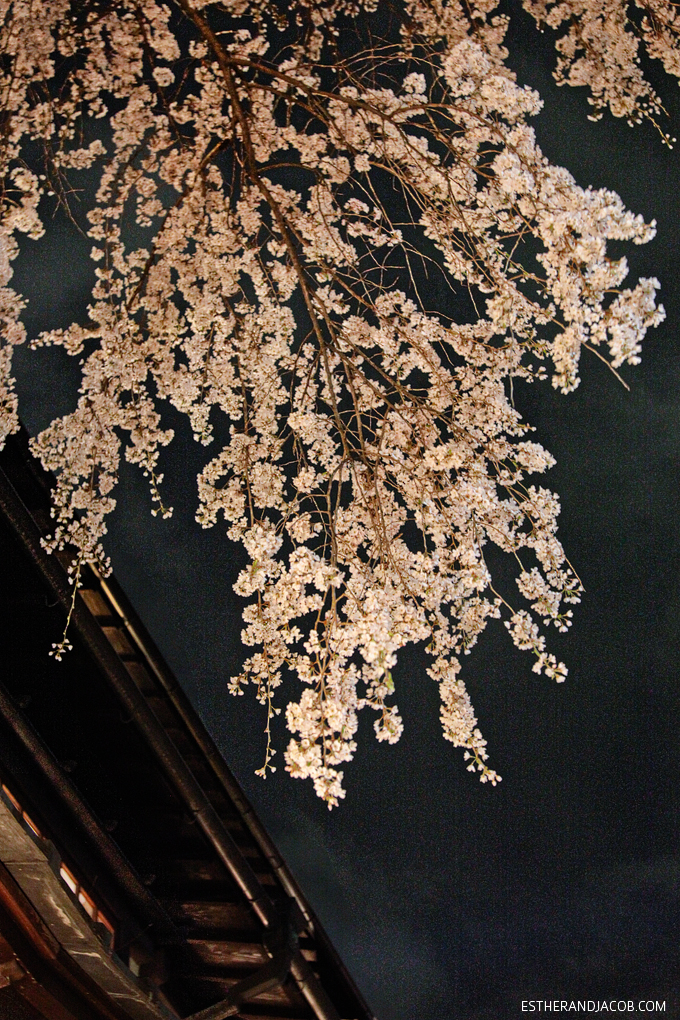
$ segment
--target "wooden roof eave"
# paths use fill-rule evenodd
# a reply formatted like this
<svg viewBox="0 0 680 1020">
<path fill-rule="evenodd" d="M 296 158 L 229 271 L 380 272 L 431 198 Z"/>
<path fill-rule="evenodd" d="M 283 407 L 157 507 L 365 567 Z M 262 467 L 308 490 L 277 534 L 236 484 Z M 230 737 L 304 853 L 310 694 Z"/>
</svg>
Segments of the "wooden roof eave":
<svg viewBox="0 0 680 1020">
<path fill-rule="evenodd" d="M 194 776 L 191 770 L 135 683 L 101 627 L 96 621 L 81 598 L 77 598 L 71 618 L 72 625 L 87 649 L 107 677 L 122 703 L 154 752 L 165 774 L 233 879 L 266 933 L 280 931 L 284 921 Z M 316 939 L 322 933 L 309 908 L 253 811 L 224 764 L 220 754 L 177 683 L 144 637 L 141 627 L 135 625 L 111 582 L 98 578 L 101 586 L 181 717 L 286 891 L 297 903 L 308 927 Z M 65 570 L 56 557 L 47 554 L 41 543 L 41 530 L 4 471 L 0 470 L 0 506 L 38 570 L 66 611 L 70 608 L 72 593 Z M 289 970 L 297 986 L 318 1020 L 340 1020 L 339 1014 L 310 965 L 297 946 L 290 954 Z M 351 986 L 351 981 L 342 967 L 344 981 Z M 363 1016 L 372 1017 L 367 1007 Z M 334 952 L 336 966 L 342 966 Z"/>
</svg>

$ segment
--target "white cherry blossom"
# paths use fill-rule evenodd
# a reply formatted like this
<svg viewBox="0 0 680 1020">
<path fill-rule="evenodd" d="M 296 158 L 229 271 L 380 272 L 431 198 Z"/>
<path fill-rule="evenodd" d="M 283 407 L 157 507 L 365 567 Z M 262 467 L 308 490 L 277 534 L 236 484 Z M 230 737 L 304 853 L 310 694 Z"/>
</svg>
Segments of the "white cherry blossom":
<svg viewBox="0 0 680 1020">
<path fill-rule="evenodd" d="M 18 425 L 10 352 L 26 339 L 11 268 L 21 234 L 38 239 L 55 201 L 71 214 L 69 173 L 87 174 L 97 193 L 80 225 L 91 238 L 96 281 L 84 321 L 31 338 L 32 345 L 59 345 L 82 362 L 78 405 L 34 439 L 33 449 L 56 478 L 54 528 L 48 547 L 73 550 L 75 586 L 83 562 L 107 563 L 102 547 L 122 456 L 142 469 L 163 516 L 162 449 L 174 440 L 163 419 L 163 400 L 188 417 L 196 441 L 212 449 L 198 480 L 198 522 L 242 544 L 249 558 L 234 587 L 245 600 L 242 640 L 248 656 L 227 687 L 236 696 L 252 686 L 267 716 L 264 776 L 273 768 L 272 721 L 283 708 L 290 735 L 284 766 L 293 777 L 308 778 L 330 808 L 344 796 L 342 766 L 355 755 L 359 712 L 373 713 L 376 739 L 394 743 L 405 725 L 393 700 L 400 652 L 409 643 L 425 642 L 441 697 L 442 730 L 484 782 L 497 783 L 460 668 L 491 618 L 502 618 L 514 644 L 533 655 L 533 670 L 559 682 L 568 672 L 548 649 L 546 628 L 567 629 L 582 589 L 557 537 L 558 498 L 533 478 L 554 464 L 512 404 L 512 380 L 551 380 L 564 393 L 576 388 L 584 346 L 618 368 L 638 363 L 645 331 L 663 319 L 654 278 L 625 287 L 628 265 L 607 253 L 608 241 L 648 242 L 655 231 L 609 190 L 584 188 L 542 154 L 529 121 L 542 108 L 539 95 L 518 82 L 506 63 L 506 17 L 496 14 L 494 0 L 406 0 L 401 30 L 378 46 L 373 3 L 345 0 L 270 5 L 266 0 L 100 0 L 0 0 L 2 123 L 0 233 L 0 431 L 3 438 Z M 607 105 L 616 116 L 660 118 L 660 104 L 636 62 L 641 43 L 675 75 L 679 66 L 675 7 L 660 0 L 637 4 L 638 21 L 619 0 L 524 1 L 528 11 L 558 36 L 558 81 L 590 86 L 596 116 Z M 484 555 L 494 544 L 517 564 L 517 592 L 498 591 Z M 428 279 L 436 278 L 469 302 L 469 313 L 431 307 Z"/>
</svg>

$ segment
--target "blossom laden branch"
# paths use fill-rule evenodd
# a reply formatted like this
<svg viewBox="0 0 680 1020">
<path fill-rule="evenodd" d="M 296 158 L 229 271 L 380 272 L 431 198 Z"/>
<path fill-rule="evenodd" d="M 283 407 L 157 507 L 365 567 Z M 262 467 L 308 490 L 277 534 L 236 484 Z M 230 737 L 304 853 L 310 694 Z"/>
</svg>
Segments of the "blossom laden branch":
<svg viewBox="0 0 680 1020">
<path fill-rule="evenodd" d="M 0 0 L 2 14 L 0 292 L 3 435 L 17 426 L 10 346 L 23 341 L 22 300 L 8 286 L 19 233 L 40 237 L 39 206 L 57 173 L 85 173 L 97 189 L 86 215 L 97 279 L 85 321 L 31 339 L 83 358 L 79 405 L 34 439 L 34 449 L 56 477 L 54 548 L 73 547 L 77 564 L 106 561 L 103 545 L 122 455 L 142 468 L 163 515 L 161 457 L 174 435 L 163 425 L 165 400 L 188 418 L 197 441 L 221 446 L 198 476 L 198 523 L 208 528 L 224 517 L 228 539 L 243 544 L 249 559 L 234 588 L 246 600 L 242 644 L 251 652 L 227 688 L 237 696 L 252 686 L 266 713 L 264 777 L 272 766 L 280 692 L 299 686 L 286 703 L 286 770 L 308 780 L 330 808 L 344 796 L 342 765 L 354 757 L 360 711 L 372 712 L 377 740 L 394 743 L 404 727 L 394 700 L 399 652 L 409 643 L 427 642 L 430 677 L 440 686 L 442 730 L 483 782 L 498 782 L 461 675 L 461 663 L 491 620 L 502 616 L 513 644 L 534 654 L 533 670 L 559 682 L 567 670 L 548 649 L 544 628 L 567 629 L 582 587 L 557 538 L 558 499 L 530 479 L 554 464 L 512 404 L 513 380 L 541 380 L 553 364 L 553 385 L 567 393 L 578 384 L 580 349 L 594 350 L 614 371 L 637 362 L 644 332 L 662 320 L 654 279 L 624 289 L 627 262 L 607 255 L 608 241 L 647 242 L 655 231 L 608 190 L 585 189 L 543 156 L 528 122 L 542 104 L 508 69 L 503 41 L 508 20 L 494 14 L 494 4 L 407 0 L 400 32 L 378 41 L 370 3 L 328 0 L 314 6 L 206 0 L 123 0 L 84 7 L 73 0 Z M 494 582 L 484 553 L 488 543 L 497 546 L 516 565 L 519 605 Z M 667 10 L 646 8 L 639 30 L 652 49 L 675 30 Z M 607 13 L 592 0 L 569 1 L 582 41 Z M 453 297 L 447 306 L 427 306 L 434 271 Z M 27 155 L 37 142 L 45 151 L 50 173 L 36 172 Z M 558 23 L 558 8 L 532 6 L 534 17 Z M 593 84 L 594 94 L 613 106 L 614 86 Z M 647 93 L 625 86 L 638 113 Z M 108 128 L 86 144 L 103 118 Z"/>
</svg>

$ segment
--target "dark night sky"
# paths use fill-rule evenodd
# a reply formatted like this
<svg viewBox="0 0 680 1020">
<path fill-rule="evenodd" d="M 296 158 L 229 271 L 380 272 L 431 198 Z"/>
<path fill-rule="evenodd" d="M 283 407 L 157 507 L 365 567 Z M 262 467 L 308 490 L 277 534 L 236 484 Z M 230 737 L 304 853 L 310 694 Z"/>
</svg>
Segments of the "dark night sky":
<svg viewBox="0 0 680 1020">
<path fill-rule="evenodd" d="M 630 394 L 586 351 L 581 388 L 565 398 L 546 386 L 521 389 L 516 400 L 558 462 L 545 481 L 562 496 L 561 538 L 588 591 L 570 634 L 550 642 L 571 669 L 567 684 L 557 685 L 532 673 L 529 658 L 513 650 L 501 626 L 493 623 L 465 664 L 465 676 L 502 785 L 483 787 L 463 768 L 462 756 L 440 737 L 436 691 L 416 650 L 403 654 L 395 678 L 406 731 L 397 747 L 375 744 L 366 718 L 357 759 L 345 768 L 347 800 L 330 814 L 308 785 L 292 781 L 282 769 L 264 783 L 252 774 L 263 760 L 262 720 L 250 698 L 229 698 L 225 681 L 239 666 L 240 605 L 231 589 L 240 555 L 217 528 L 204 532 L 194 522 L 194 477 L 205 455 L 182 421 L 173 418 L 178 440 L 163 466 L 174 517 L 166 522 L 152 517 L 143 478 L 126 467 L 107 545 L 116 573 L 252 800 L 380 1020 L 512 1020 L 521 1016 L 522 998 L 665 998 L 667 1017 L 680 1017 L 678 926 L 678 644 L 680 604 L 677 514 L 680 384 L 678 249 L 680 148 L 669 152 L 648 125 L 633 130 L 608 116 L 592 125 L 582 90 L 557 89 L 549 76 L 555 51 L 520 15 L 508 36 L 512 62 L 522 82 L 537 86 L 546 104 L 534 127 L 547 156 L 570 169 L 580 184 L 613 187 L 631 209 L 659 222 L 656 241 L 627 251 L 632 275 L 657 275 L 668 318 L 646 341 L 641 366 L 625 371 Z M 81 315 L 91 286 L 83 261 L 90 246 L 56 218 L 42 241 L 25 243 L 13 283 L 32 298 L 26 321 L 31 335 Z M 22 417 L 33 434 L 73 405 L 74 368 L 62 351 L 21 351 L 17 353 Z M 675 83 L 656 76 L 679 137 L 680 93 Z"/>
</svg>

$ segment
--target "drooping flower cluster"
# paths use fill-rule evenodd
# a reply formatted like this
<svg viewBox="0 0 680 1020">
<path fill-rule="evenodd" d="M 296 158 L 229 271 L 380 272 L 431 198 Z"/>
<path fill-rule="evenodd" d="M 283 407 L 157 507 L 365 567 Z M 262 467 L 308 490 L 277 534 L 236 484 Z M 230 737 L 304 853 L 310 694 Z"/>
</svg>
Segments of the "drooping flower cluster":
<svg viewBox="0 0 680 1020">
<path fill-rule="evenodd" d="M 662 127 L 660 116 L 664 112 L 662 102 L 652 86 L 645 78 L 641 65 L 640 52 L 659 60 L 669 74 L 680 78 L 680 15 L 676 4 L 667 0 L 637 0 L 629 5 L 616 0 L 570 0 L 566 3 L 549 0 L 523 0 L 524 7 L 536 20 L 538 24 L 560 32 L 555 41 L 558 57 L 555 75 L 557 83 L 588 87 L 591 93 L 589 101 L 595 110 L 590 119 L 598 120 L 607 107 L 615 117 L 624 117 L 632 125 L 646 119 L 656 124 L 666 145 L 675 142 Z"/>
<path fill-rule="evenodd" d="M 585 189 L 543 156 L 527 121 L 542 105 L 536 93 L 519 85 L 505 63 L 506 19 L 494 15 L 494 4 L 409 0 L 378 46 L 373 5 L 335 1 L 281 6 L 255 0 L 116 0 L 0 0 L 2 27 L 3 197 L 0 230 L 3 437 L 17 425 L 10 367 L 11 346 L 22 341 L 21 300 L 8 286 L 18 231 L 40 237 L 39 213 L 50 196 L 68 209 L 68 175 L 87 174 L 98 190 L 86 217 L 97 279 L 85 321 L 33 338 L 33 345 L 58 344 L 83 361 L 78 407 L 35 438 L 34 449 L 56 477 L 54 547 L 74 546 L 76 562 L 106 560 L 101 546 L 121 455 L 144 470 L 163 514 L 159 452 L 174 438 L 162 421 L 161 400 L 187 415 L 197 441 L 219 447 L 198 478 L 199 522 L 207 528 L 223 516 L 229 538 L 244 545 L 249 561 L 234 587 L 245 600 L 243 643 L 253 651 L 229 686 L 234 695 L 253 683 L 267 714 L 266 774 L 272 767 L 271 727 L 277 688 L 297 682 L 302 692 L 287 703 L 287 770 L 308 779 L 330 807 L 344 795 L 340 765 L 353 757 L 359 709 L 373 710 L 378 740 L 398 741 L 403 725 L 392 699 L 398 651 L 411 642 L 426 642 L 441 695 L 443 730 L 485 781 L 497 782 L 459 668 L 490 618 L 503 617 L 514 645 L 534 653 L 534 670 L 560 682 L 567 670 L 547 649 L 541 625 L 567 629 L 581 588 L 556 536 L 559 502 L 529 478 L 554 463 L 512 405 L 511 380 L 542 378 L 551 362 L 553 384 L 566 393 L 577 385 L 581 348 L 607 351 L 613 369 L 637 362 L 644 332 L 663 318 L 652 279 L 623 290 L 627 261 L 607 255 L 607 240 L 648 241 L 655 232 L 609 191 Z M 490 542 L 517 562 L 520 607 L 495 588 L 484 554 Z M 557 26 L 567 7 L 584 27 L 594 5 L 570 3 L 531 12 Z"/>
</svg>

